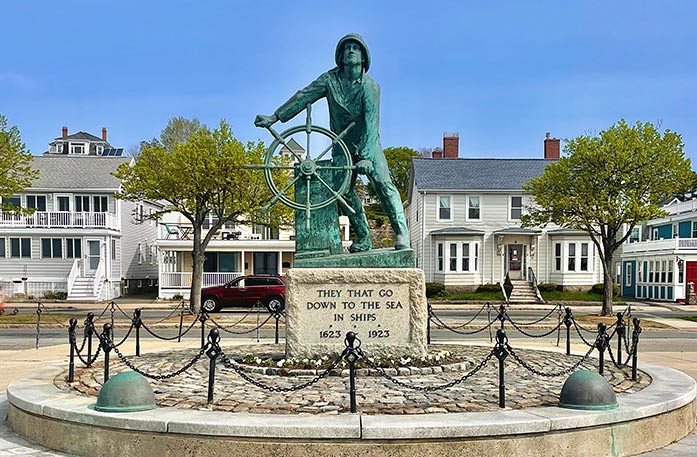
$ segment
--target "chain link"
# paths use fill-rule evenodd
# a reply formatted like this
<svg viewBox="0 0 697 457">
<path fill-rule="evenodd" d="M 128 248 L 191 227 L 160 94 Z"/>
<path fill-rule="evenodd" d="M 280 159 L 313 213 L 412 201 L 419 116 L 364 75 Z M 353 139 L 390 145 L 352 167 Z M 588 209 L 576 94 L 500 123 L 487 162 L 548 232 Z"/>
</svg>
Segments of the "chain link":
<svg viewBox="0 0 697 457">
<path fill-rule="evenodd" d="M 510 345 L 506 343 L 506 348 L 515 361 L 524 368 L 536 375 L 544 377 L 556 377 L 572 373 L 587 359 L 595 348 L 595 346 L 591 347 L 583 357 L 572 366 L 568 368 L 558 372 L 548 373 L 543 372 L 535 368 L 528 364 L 521 358 L 517 354 Z"/>
<path fill-rule="evenodd" d="M 537 320 L 530 322 L 520 323 L 514 323 L 514 322 L 508 314 L 506 311 L 506 316 L 507 320 L 517 328 L 516 325 L 517 324 L 517 326 L 523 326 L 534 325 L 539 323 L 545 320 L 555 312 L 555 311 L 559 313 L 561 308 L 561 305 L 555 305 L 555 306 L 551 311 L 541 318 Z"/>
<path fill-rule="evenodd" d="M 77 355 L 79 360 L 86 366 L 90 366 L 96 361 L 100 354 L 102 348 L 100 344 L 97 348 L 97 350 L 91 360 L 85 360 L 80 353 L 81 351 L 75 351 L 76 355 Z M 74 349 L 77 349 L 74 344 Z"/>
<path fill-rule="evenodd" d="M 461 377 L 445 384 L 433 386 L 418 386 L 405 383 L 388 374 L 387 373 L 384 368 L 380 367 L 366 357 L 362 350 L 358 349 L 358 354 L 362 357 L 364 361 L 370 368 L 375 370 L 384 378 L 399 386 L 413 390 L 424 392 L 430 392 L 447 389 L 463 382 L 467 380 L 481 370 L 491 359 L 495 355 L 493 350 L 476 366 L 472 370 Z"/>
<path fill-rule="evenodd" d="M 461 324 L 457 326 L 450 326 L 449 329 L 459 329 L 464 327 L 470 324 L 486 309 L 492 306 L 488 303 L 481 307 L 475 315 L 468 321 Z M 429 304 L 429 313 L 430 317 L 437 319 L 442 322 L 441 318 L 438 316 L 436 314 L 432 307 Z"/>
<path fill-rule="evenodd" d="M 189 369 L 200 360 L 208 348 L 209 344 L 205 344 L 193 358 L 182 367 L 174 372 L 163 374 L 155 374 L 148 373 L 138 368 L 119 351 L 117 347 L 110 343 L 112 348 L 118 357 L 128 368 L 148 378 L 156 380 L 162 380 L 172 378 L 183 373 Z"/>
<path fill-rule="evenodd" d="M 433 320 L 436 325 L 441 328 L 444 328 L 452 332 L 463 335 L 473 335 L 481 332 L 492 326 L 497 320 L 493 320 L 481 328 L 471 332 L 462 331 L 451 327 L 443 322 L 437 315 L 433 314 Z"/>
<path fill-rule="evenodd" d="M 235 335 L 241 335 L 251 333 L 259 329 L 269 321 L 272 317 L 272 315 L 268 315 L 266 319 L 254 328 L 247 330 L 236 331 L 230 330 L 220 324 L 211 317 L 209 316 L 208 320 L 212 322 L 214 326 L 227 333 Z"/>
<path fill-rule="evenodd" d="M 593 348 L 595 347 L 595 343 L 592 344 L 587 341 L 581 332 L 581 329 L 577 323 L 575 319 L 572 319 L 572 322 L 577 333 L 580 338 L 583 342 L 585 344 Z"/>
<path fill-rule="evenodd" d="M 225 353 L 221 351 L 220 356 L 225 368 L 226 367 L 231 369 L 244 380 L 259 388 L 273 392 L 294 392 L 308 387 L 316 383 L 330 374 L 330 372 L 336 368 L 346 353 L 345 349 L 323 372 L 316 376 L 311 380 L 301 384 L 291 387 L 285 387 L 273 386 L 257 381 L 242 371 L 239 365 L 228 357 Z"/>
<path fill-rule="evenodd" d="M 154 333 L 145 323 L 141 321 L 142 328 L 146 330 L 149 334 L 158 339 L 166 341 L 172 341 L 179 338 L 184 336 L 195 326 L 199 319 L 193 319 L 189 327 L 183 332 L 172 337 L 163 337 Z"/>
<path fill-rule="evenodd" d="M 115 344 L 111 343 L 115 346 L 113 347 L 118 347 L 120 346 L 127 340 L 131 333 L 134 326 L 133 321 L 126 334 L 119 343 Z"/>
<path fill-rule="evenodd" d="M 563 322 L 560 322 L 553 328 L 549 331 L 545 333 L 541 334 L 533 334 L 527 332 L 521 328 L 514 322 L 508 318 L 508 320 L 517 331 L 524 335 L 528 337 L 535 338 L 540 338 L 548 336 L 557 331 L 561 326 Z"/>
</svg>

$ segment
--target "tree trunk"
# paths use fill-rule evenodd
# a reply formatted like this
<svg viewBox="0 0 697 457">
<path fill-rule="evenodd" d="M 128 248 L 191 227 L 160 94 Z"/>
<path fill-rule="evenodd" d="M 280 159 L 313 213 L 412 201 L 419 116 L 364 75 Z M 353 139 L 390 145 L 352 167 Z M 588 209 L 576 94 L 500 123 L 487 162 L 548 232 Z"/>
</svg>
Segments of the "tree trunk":
<svg viewBox="0 0 697 457">
<path fill-rule="evenodd" d="M 613 274 L 613 256 L 614 252 L 607 242 L 604 246 L 604 251 L 601 256 L 603 267 L 603 300 L 601 312 L 601 315 L 605 316 L 609 316 L 613 315 L 613 287 L 614 283 Z"/>
<path fill-rule="evenodd" d="M 194 314 L 198 314 L 201 306 L 201 295 L 204 261 L 205 263 L 205 254 L 204 250 L 201 246 L 201 228 L 194 227 L 194 236 L 192 254 L 192 258 L 193 264 L 191 285 L 190 300 L 190 308 Z"/>
</svg>

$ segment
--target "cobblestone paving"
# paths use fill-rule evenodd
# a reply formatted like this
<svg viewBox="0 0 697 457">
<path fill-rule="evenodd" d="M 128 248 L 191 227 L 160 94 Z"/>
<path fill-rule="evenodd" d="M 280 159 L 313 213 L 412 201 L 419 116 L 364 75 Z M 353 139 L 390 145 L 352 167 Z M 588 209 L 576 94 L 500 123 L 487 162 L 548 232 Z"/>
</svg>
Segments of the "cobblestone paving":
<svg viewBox="0 0 697 457">
<path fill-rule="evenodd" d="M 210 408 L 206 404 L 209 359 L 205 356 L 184 373 L 165 381 L 150 380 L 155 392 L 157 405 L 169 407 L 275 414 L 336 414 L 349 411 L 349 378 L 335 373 L 304 389 L 292 392 L 271 392 L 254 386 L 240 378 L 232 369 L 226 368 L 219 362 L 217 366 L 214 401 Z M 434 392 L 423 392 L 396 385 L 389 380 L 378 376 L 358 376 L 356 381 L 358 409 L 363 414 L 407 414 L 494 411 L 498 410 L 498 360 L 493 356 L 488 364 L 474 376 L 452 387 Z M 567 376 L 545 377 L 534 375 L 519 365 L 509 356 L 505 363 L 506 407 L 516 409 L 545 405 L 556 405 L 561 388 Z M 457 355 L 462 362 L 442 371 L 437 366 L 430 375 L 418 374 L 403 376 L 408 370 L 401 370 L 399 380 L 409 385 L 420 386 L 437 386 L 459 379 L 489 354 L 492 348 L 454 345 L 436 345 L 435 350 L 447 350 Z M 144 355 L 139 358 L 126 356 L 139 369 L 151 374 L 165 374 L 175 371 L 191 360 L 199 351 L 191 349 Z M 537 370 L 548 373 L 561 371 L 574 365 L 581 357 L 549 352 L 519 349 L 515 351 L 519 357 Z M 64 374 L 56 378 L 55 384 L 63 390 L 75 390 L 83 395 L 96 396 L 103 382 L 103 365 L 96 364 L 91 368 L 77 368 L 75 382 L 68 386 Z M 632 382 L 630 368 L 618 369 L 609 360 L 605 366 L 605 377 L 617 392 L 637 392 L 651 383 L 650 377 L 640 371 L 637 382 Z M 270 387 L 291 387 L 310 381 L 314 376 L 269 376 L 249 372 L 248 376 Z M 263 345 L 251 345 L 223 348 L 229 356 L 253 353 L 283 352 L 283 346 Z M 128 368 L 112 354 L 111 376 Z M 597 372 L 597 359 L 589 359 L 580 366 Z"/>
</svg>

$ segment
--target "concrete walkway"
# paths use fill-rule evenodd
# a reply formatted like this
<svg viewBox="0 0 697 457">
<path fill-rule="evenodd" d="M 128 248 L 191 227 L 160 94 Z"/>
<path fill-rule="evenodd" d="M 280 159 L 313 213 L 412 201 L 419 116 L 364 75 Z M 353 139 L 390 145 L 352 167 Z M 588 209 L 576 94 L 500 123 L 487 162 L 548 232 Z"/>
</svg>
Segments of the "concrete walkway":
<svg viewBox="0 0 697 457">
<path fill-rule="evenodd" d="M 4 420 L 0 421 L 0 457 L 11 456 L 52 456 L 71 457 L 65 454 L 50 451 L 42 447 L 27 442 L 10 431 L 6 426 L 4 421 L 8 404 L 6 398 L 5 389 L 10 380 L 41 367 L 52 365 L 67 366 L 67 347 L 61 345 L 42 348 L 38 350 L 31 349 L 18 351 L 0 351 L 0 409 L 0 417 Z M 697 380 L 697 353 L 688 353 L 682 352 L 664 353 L 641 353 L 641 360 L 651 363 L 668 366 L 684 372 Z M 642 454 L 647 457 L 672 457 L 697 455 L 697 433 L 693 433 L 679 442 L 662 449 Z M 161 350 L 169 347 L 167 342 L 149 342 L 147 346 L 142 349 L 146 351 Z M 197 346 L 197 342 L 192 342 L 191 347 Z M 177 347 L 184 347 L 187 343 L 182 343 Z"/>
</svg>

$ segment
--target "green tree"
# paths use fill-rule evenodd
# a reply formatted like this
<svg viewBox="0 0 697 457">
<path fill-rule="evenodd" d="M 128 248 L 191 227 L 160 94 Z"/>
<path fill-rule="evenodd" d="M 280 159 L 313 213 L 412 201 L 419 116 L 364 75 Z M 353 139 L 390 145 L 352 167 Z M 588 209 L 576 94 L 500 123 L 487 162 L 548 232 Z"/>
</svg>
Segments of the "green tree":
<svg viewBox="0 0 697 457">
<path fill-rule="evenodd" d="M 419 152 L 411 148 L 410 147 L 389 147 L 383 150 L 390 172 L 393 182 L 399 191 L 402 201 L 405 201 L 407 196 L 412 162 L 412 158 L 420 156 Z M 368 192 L 371 197 L 377 198 L 375 190 L 369 182 L 368 187 Z"/>
<path fill-rule="evenodd" d="M 263 142 L 243 144 L 233 137 L 231 126 L 223 120 L 215 131 L 203 126 L 190 133 L 182 142 L 174 143 L 169 150 L 161 141 L 144 143 L 134 165 L 122 164 L 114 175 L 122 180 L 122 190 L 116 197 L 133 201 L 153 200 L 166 202 L 165 209 L 150 216 L 157 219 L 166 212 L 180 212 L 191 224 L 193 229 L 191 305 L 196 313 L 199 309 L 206 247 L 214 235 L 226 222 L 243 220 L 249 224 L 256 223 L 277 227 L 288 223 L 290 213 L 284 205 L 274 205 L 266 215 L 260 215 L 260 209 L 273 197 L 268 189 L 262 172 L 243 168 L 246 164 L 262 164 L 265 151 Z M 202 227 L 209 214 L 216 216 L 217 220 L 204 235 Z M 282 182 L 284 172 L 279 172 L 276 183 Z"/>
<path fill-rule="evenodd" d="M 550 223 L 587 232 L 598 250 L 604 273 L 603 315 L 612 315 L 613 281 L 613 261 L 616 250 L 626 241 L 636 223 L 665 215 L 657 204 L 676 193 L 687 191 L 693 178 L 690 160 L 684 157 L 682 138 L 679 134 L 667 130 L 662 134 L 649 122 L 630 125 L 623 119 L 596 135 L 585 135 L 567 141 L 562 159 L 547 166 L 543 175 L 532 180 L 522 187 L 533 195 L 535 203 L 522 218 L 523 226 L 543 226 Z"/>
<path fill-rule="evenodd" d="M 31 169 L 32 156 L 26 149 L 26 145 L 22 142 L 19 129 L 15 126 L 9 127 L 7 119 L 4 115 L 0 114 L 0 197 L 1 207 L 3 211 L 16 211 L 25 212 L 26 210 L 13 206 L 7 199 L 11 196 L 21 192 L 31 185 L 32 181 L 37 177 L 39 171 Z"/>
<path fill-rule="evenodd" d="M 196 118 L 188 119 L 181 116 L 175 116 L 177 117 L 170 118 L 167 125 L 160 134 L 160 141 L 166 150 L 170 151 L 174 149 L 175 145 L 185 143 L 189 136 L 201 129 L 204 125 Z"/>
</svg>

